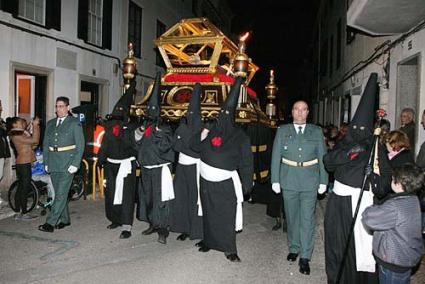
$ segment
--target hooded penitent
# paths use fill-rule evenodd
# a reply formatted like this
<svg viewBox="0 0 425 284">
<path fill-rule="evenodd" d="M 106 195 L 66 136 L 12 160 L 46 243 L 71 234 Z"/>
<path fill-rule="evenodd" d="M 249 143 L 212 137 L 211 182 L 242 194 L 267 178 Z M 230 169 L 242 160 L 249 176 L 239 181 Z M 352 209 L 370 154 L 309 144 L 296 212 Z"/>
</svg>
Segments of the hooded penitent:
<svg viewBox="0 0 425 284">
<path fill-rule="evenodd" d="M 239 135 L 246 136 L 243 132 L 235 123 L 235 114 L 243 78 L 237 77 L 226 99 L 221 108 L 221 110 L 216 123 L 212 127 L 206 139 L 202 144 L 202 160 L 212 166 L 233 171 L 238 163 L 233 159 L 240 159 L 233 153 L 238 153 L 240 145 L 238 141 L 243 138 L 239 137 Z"/>
<path fill-rule="evenodd" d="M 351 139 L 354 141 L 358 142 L 370 137 L 373 133 L 375 113 L 375 101 L 377 89 L 377 73 L 372 73 L 369 78 L 356 111 L 354 116 L 349 125 L 349 131 L 348 129 L 347 139 Z"/>
<path fill-rule="evenodd" d="M 189 146 L 191 139 L 198 135 L 202 128 L 203 127 L 201 115 L 201 86 L 199 83 L 195 83 L 192 94 L 185 119 L 181 119 L 179 127 L 176 130 L 174 136 L 173 147 L 175 151 L 183 153 L 192 157 L 199 158 L 199 153 L 190 148 Z"/>
</svg>

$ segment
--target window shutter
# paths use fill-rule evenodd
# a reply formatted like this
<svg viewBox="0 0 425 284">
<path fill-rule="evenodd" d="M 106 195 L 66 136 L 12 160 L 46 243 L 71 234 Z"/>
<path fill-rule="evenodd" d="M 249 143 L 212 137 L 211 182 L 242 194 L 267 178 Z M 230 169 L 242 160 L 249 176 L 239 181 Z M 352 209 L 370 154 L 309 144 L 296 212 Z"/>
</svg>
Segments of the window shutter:
<svg viewBox="0 0 425 284">
<path fill-rule="evenodd" d="M 13 16 L 17 16 L 18 14 L 18 8 L 19 2 L 18 0 L 14 1 L 8 0 L 1 0 L 0 7 L 3 11 L 11 13 Z"/>
<path fill-rule="evenodd" d="M 61 0 L 46 0 L 46 19 L 45 23 L 46 28 L 51 29 L 49 28 L 55 29 L 59 31 L 61 30 Z"/>
<path fill-rule="evenodd" d="M 103 17 L 102 30 L 102 47 L 107 49 L 111 49 L 112 35 L 112 9 L 113 1 L 111 0 L 104 0 L 103 3 L 103 12 L 102 19 Z"/>
<path fill-rule="evenodd" d="M 81 40 L 87 41 L 88 37 L 88 4 L 89 6 L 88 0 L 79 0 L 78 3 L 78 35 L 77 33 L 78 38 L 83 39 Z"/>
</svg>

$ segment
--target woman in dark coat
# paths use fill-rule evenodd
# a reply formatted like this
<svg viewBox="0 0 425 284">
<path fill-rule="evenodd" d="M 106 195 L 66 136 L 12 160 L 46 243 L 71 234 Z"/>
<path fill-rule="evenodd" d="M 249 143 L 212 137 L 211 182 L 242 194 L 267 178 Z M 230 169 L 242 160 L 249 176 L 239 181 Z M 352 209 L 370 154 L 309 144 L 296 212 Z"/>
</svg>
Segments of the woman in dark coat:
<svg viewBox="0 0 425 284">
<path fill-rule="evenodd" d="M 412 153 L 410 149 L 410 142 L 408 136 L 403 132 L 399 130 L 394 130 L 387 134 L 385 139 L 385 143 L 388 153 L 389 162 L 392 169 L 403 166 L 407 163 L 414 163 L 414 158 Z"/>
</svg>

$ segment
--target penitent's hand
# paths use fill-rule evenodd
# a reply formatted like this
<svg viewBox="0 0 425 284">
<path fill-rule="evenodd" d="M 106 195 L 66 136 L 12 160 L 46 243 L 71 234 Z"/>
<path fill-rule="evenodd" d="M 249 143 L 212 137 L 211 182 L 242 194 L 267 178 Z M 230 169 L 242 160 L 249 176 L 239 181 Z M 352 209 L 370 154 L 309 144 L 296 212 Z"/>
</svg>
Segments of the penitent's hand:
<svg viewBox="0 0 425 284">
<path fill-rule="evenodd" d="M 71 174 L 73 174 L 77 172 L 78 170 L 78 168 L 72 165 L 70 165 L 68 169 L 68 172 Z"/>
<path fill-rule="evenodd" d="M 272 190 L 277 194 L 281 192 L 280 184 L 278 183 L 273 183 L 272 186 Z"/>
</svg>

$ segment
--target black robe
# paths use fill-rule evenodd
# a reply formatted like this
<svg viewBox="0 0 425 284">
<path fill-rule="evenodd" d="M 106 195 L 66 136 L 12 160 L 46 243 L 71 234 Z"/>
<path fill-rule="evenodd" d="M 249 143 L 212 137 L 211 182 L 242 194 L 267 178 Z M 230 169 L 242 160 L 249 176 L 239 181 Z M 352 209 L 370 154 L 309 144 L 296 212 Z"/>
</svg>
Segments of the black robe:
<svg viewBox="0 0 425 284">
<path fill-rule="evenodd" d="M 107 158 L 122 160 L 132 157 L 136 157 L 137 153 L 133 143 L 134 129 L 130 125 L 126 125 L 119 121 L 114 120 L 107 123 L 105 130 L 105 134 L 102 143 L 99 154 L 99 162 L 104 165 L 104 170 L 106 179 L 105 202 L 105 210 L 107 219 L 113 223 L 123 225 L 133 225 L 136 191 L 136 160 L 132 161 L 132 172 L 124 179 L 122 205 L 113 205 L 115 193 L 115 183 L 120 164 L 111 163 L 107 161 Z"/>
<path fill-rule="evenodd" d="M 351 196 L 341 196 L 331 193 L 328 200 L 326 209 L 324 226 L 325 232 L 325 253 L 326 271 L 328 279 L 328 283 L 335 283 L 352 221 L 352 213 Z M 364 177 L 365 170 L 372 147 L 372 138 L 362 141 L 366 147 L 366 151 L 359 154 L 359 156 L 355 159 L 351 161 L 347 152 L 357 143 L 341 140 L 334 149 L 324 156 L 324 164 L 327 170 L 334 173 L 335 180 L 354 188 L 361 188 Z M 377 273 L 359 272 L 356 269 L 356 258 L 355 253 L 354 234 L 352 236 L 340 283 L 378 283 Z M 373 182 L 379 186 L 372 188 L 377 203 L 390 192 L 391 172 L 384 146 L 380 144 L 379 149 L 379 158 L 380 177 L 372 174 Z"/>
<path fill-rule="evenodd" d="M 183 165 L 176 162 L 176 170 L 174 178 L 174 185 L 175 199 L 170 201 L 170 230 L 174 232 L 189 234 L 190 239 L 202 239 L 203 235 L 203 231 L 202 216 L 198 216 L 198 194 L 197 175 L 196 165 Z M 173 148 L 176 152 L 182 153 L 194 158 L 200 158 L 200 154 L 189 147 L 190 142 L 196 133 L 185 123 L 181 123 L 179 127 L 176 130 L 174 135 Z"/>
<path fill-rule="evenodd" d="M 172 131 L 169 125 L 163 123 L 158 126 L 159 131 L 154 124 L 148 124 L 141 140 L 137 142 L 138 146 L 138 160 L 141 166 L 141 187 L 139 187 L 139 196 L 140 202 L 137 214 L 138 219 L 147 222 L 154 227 L 159 229 L 160 233 L 164 234 L 168 233 L 167 227 L 169 226 L 169 201 L 162 201 L 161 179 L 162 167 L 149 169 L 145 167 L 174 162 L 174 153 L 172 149 Z M 168 167 L 172 169 L 171 163 Z"/>
<path fill-rule="evenodd" d="M 232 179 L 228 179 L 220 182 L 213 182 L 205 180 L 201 176 L 201 201 L 203 209 L 203 222 L 204 236 L 203 241 L 207 247 L 228 253 L 237 253 L 235 223 L 236 216 L 237 200 Z M 253 174 L 253 156 L 251 150 L 251 144 L 248 136 L 238 127 L 228 128 L 224 132 L 219 129 L 212 129 L 205 140 L 200 144 L 201 161 L 213 167 L 230 171 L 237 170 L 242 184 L 243 193 L 248 194 L 252 186 Z M 218 143 L 214 143 L 219 146 L 213 145 L 214 138 L 219 136 L 223 139 Z"/>
</svg>

